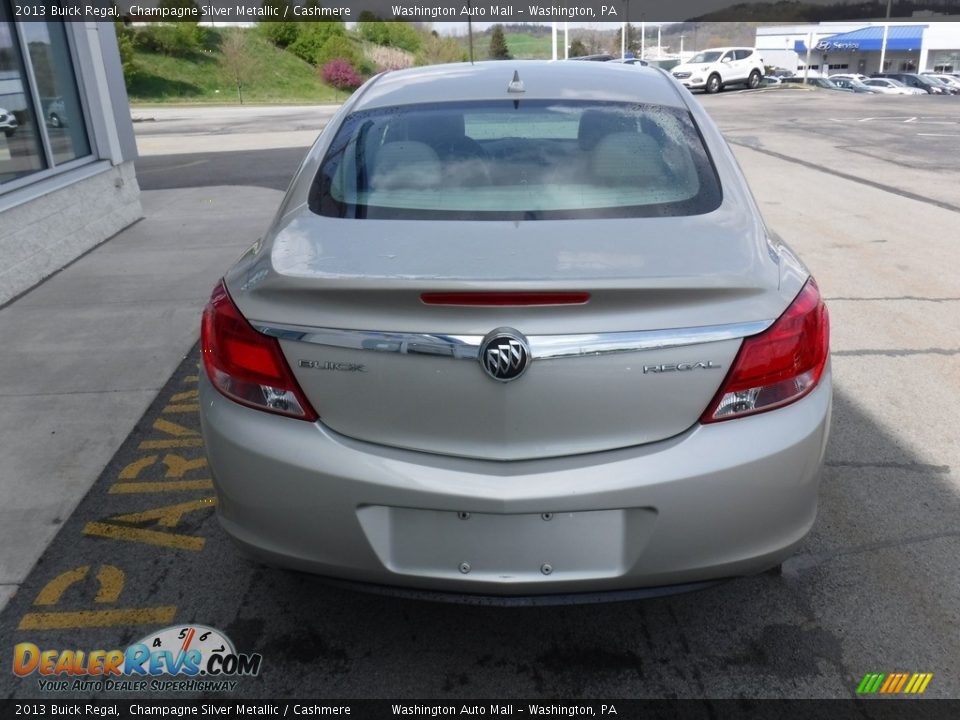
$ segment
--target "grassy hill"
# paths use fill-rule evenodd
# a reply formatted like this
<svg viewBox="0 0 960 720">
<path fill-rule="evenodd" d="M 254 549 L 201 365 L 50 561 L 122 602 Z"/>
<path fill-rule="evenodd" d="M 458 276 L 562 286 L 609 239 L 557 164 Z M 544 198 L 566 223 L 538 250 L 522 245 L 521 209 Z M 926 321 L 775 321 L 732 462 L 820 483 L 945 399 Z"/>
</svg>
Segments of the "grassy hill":
<svg viewBox="0 0 960 720">
<path fill-rule="evenodd" d="M 551 46 L 551 35 L 533 35 L 526 33 L 514 33 L 506 32 L 505 37 L 509 51 L 512 57 L 519 59 L 548 59 L 552 57 Z M 558 41 L 558 52 L 562 58 L 563 48 L 562 33 Z M 485 45 L 489 46 L 489 39 Z"/>
<path fill-rule="evenodd" d="M 128 93 L 132 103 L 237 103 L 238 98 L 235 84 L 224 64 L 217 37 L 211 44 L 214 49 L 205 50 L 188 59 L 137 50 L 134 57 L 137 70 L 128 83 Z M 322 83 L 315 68 L 288 52 L 278 49 L 254 31 L 247 31 L 249 53 L 256 67 L 243 87 L 243 99 L 245 103 L 316 103 L 341 101 L 347 96 Z"/>
</svg>

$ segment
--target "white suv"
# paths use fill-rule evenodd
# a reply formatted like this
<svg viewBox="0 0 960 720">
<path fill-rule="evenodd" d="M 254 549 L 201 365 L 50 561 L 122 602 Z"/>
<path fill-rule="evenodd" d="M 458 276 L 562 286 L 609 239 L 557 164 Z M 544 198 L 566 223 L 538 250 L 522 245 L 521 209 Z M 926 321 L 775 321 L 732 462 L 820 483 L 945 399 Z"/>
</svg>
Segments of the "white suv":
<svg viewBox="0 0 960 720">
<path fill-rule="evenodd" d="M 702 89 L 709 93 L 714 93 L 731 84 L 742 84 L 751 89 L 758 87 L 764 75 L 764 62 L 758 51 L 754 48 L 734 47 L 706 49 L 697 54 L 687 62 L 674 67 L 671 72 L 674 78 L 689 89 Z"/>
</svg>

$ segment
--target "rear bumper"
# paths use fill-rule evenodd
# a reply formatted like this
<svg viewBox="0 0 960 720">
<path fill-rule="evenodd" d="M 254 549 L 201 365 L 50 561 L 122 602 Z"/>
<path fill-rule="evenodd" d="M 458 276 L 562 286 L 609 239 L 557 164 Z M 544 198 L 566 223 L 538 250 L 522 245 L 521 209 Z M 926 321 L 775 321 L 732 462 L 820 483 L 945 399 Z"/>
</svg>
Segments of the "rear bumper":
<svg viewBox="0 0 960 720">
<path fill-rule="evenodd" d="M 342 437 L 323 426 L 266 414 L 230 402 L 201 379 L 201 419 L 218 497 L 218 516 L 226 532 L 246 551 L 268 562 L 346 580 L 443 592 L 503 596 L 582 593 L 657 587 L 707 581 L 759 572 L 785 559 L 808 532 L 816 516 L 818 477 L 829 428 L 831 384 L 829 370 L 813 393 L 791 406 L 757 416 L 694 428 L 670 440 L 633 448 L 561 458 L 506 462 L 461 459 L 387 448 Z"/>
</svg>

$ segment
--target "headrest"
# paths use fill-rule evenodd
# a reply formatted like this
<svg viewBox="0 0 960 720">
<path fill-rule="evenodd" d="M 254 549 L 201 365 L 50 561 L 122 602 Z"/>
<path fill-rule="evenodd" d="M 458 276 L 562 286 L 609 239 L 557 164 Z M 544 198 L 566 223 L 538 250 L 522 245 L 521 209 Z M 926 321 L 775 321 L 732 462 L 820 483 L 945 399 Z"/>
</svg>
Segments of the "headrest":
<svg viewBox="0 0 960 720">
<path fill-rule="evenodd" d="M 375 190 L 412 189 L 426 189 L 439 187 L 442 183 L 442 173 L 441 164 L 435 151 L 424 143 L 406 140 L 385 143 L 377 153 L 370 181 L 370 187 Z"/>
<path fill-rule="evenodd" d="M 636 132 L 636 121 L 631 117 L 619 112 L 591 109 L 583 112 L 580 119 L 578 131 L 578 140 L 581 150 L 593 150 L 602 138 L 613 133 L 624 132 Z"/>
<path fill-rule="evenodd" d="M 647 184 L 660 182 L 666 179 L 659 145 L 651 137 L 632 132 L 619 132 L 605 137 L 599 141 L 592 154 L 590 168 L 594 177 L 601 181 L 620 184 L 628 182 Z"/>
</svg>

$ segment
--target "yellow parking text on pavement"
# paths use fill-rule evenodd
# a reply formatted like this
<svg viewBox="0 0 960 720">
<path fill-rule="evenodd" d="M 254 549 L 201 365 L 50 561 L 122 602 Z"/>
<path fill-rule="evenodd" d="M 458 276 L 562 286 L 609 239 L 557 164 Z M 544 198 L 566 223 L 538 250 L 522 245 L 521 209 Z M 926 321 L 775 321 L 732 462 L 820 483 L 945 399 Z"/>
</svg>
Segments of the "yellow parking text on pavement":
<svg viewBox="0 0 960 720">
<path fill-rule="evenodd" d="M 116 608 L 112 609 L 30 612 L 23 615 L 18 626 L 18 630 L 36 630 L 69 629 L 120 625 L 166 623 L 172 622 L 177 606 L 161 606 L 146 608 Z M 59 604 L 67 591 L 85 581 L 90 573 L 91 565 L 83 565 L 66 571 L 53 578 L 41 589 L 34 601 L 34 606 L 47 607 Z M 99 567 L 95 575 L 97 591 L 92 601 L 98 604 L 112 604 L 119 600 L 125 586 L 126 576 L 122 569 L 114 565 L 104 564 Z"/>
<path fill-rule="evenodd" d="M 84 535 L 136 542 L 162 547 L 198 552 L 202 550 L 205 544 L 205 538 L 195 536 L 157 531 L 139 528 L 122 526 L 100 522 L 88 522 L 83 530 Z"/>
<path fill-rule="evenodd" d="M 172 623 L 176 612 L 176 606 L 163 606 L 151 608 L 133 608 L 87 611 L 36 613 L 28 613 L 23 616 L 18 626 L 18 630 L 46 630 L 154 624 L 164 625 Z"/>
</svg>

